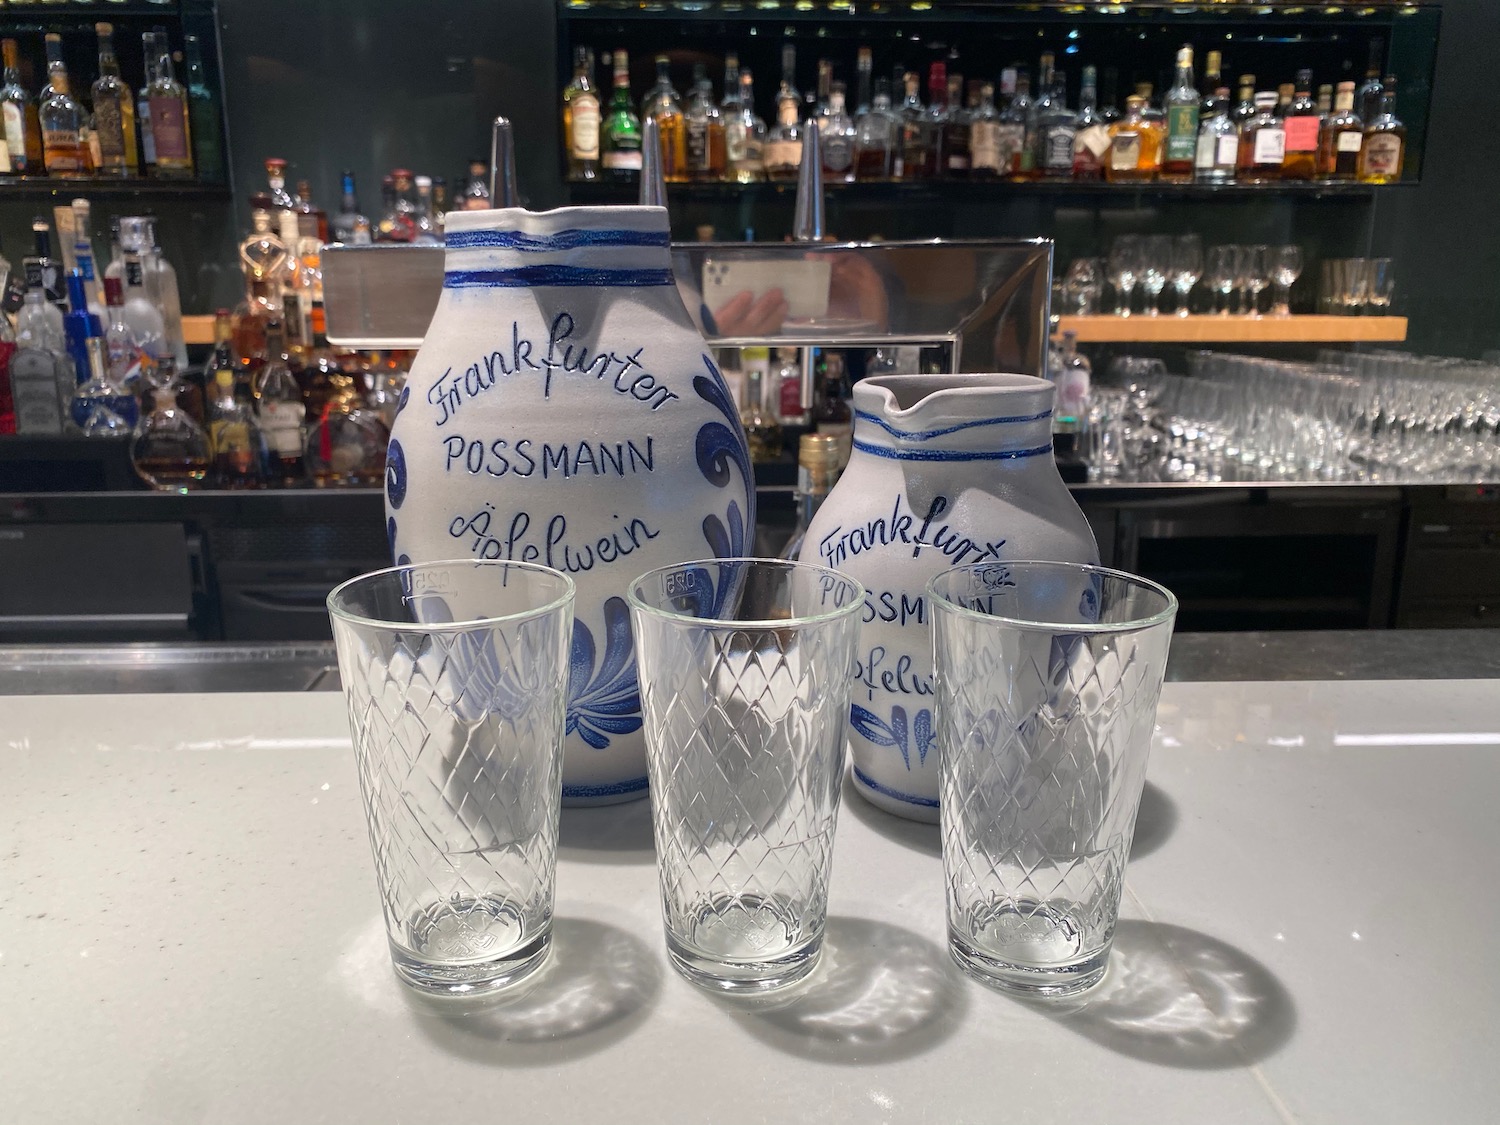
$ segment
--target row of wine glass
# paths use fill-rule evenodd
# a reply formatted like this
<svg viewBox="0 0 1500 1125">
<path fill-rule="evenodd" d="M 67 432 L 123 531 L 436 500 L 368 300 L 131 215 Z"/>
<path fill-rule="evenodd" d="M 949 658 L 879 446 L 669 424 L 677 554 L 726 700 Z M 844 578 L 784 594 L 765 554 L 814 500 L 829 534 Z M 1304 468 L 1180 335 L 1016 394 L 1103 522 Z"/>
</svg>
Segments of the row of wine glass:
<svg viewBox="0 0 1500 1125">
<path fill-rule="evenodd" d="M 1116 237 L 1106 258 L 1077 258 L 1070 264 L 1062 285 L 1062 311 L 1073 314 L 1162 315 L 1167 294 L 1171 293 L 1175 315 L 1189 316 L 1189 297 L 1200 281 L 1208 289 L 1213 314 L 1262 316 L 1262 294 L 1268 289 L 1274 290 L 1269 311 L 1274 316 L 1290 316 L 1289 291 L 1303 270 L 1303 253 L 1298 245 L 1216 245 L 1205 249 L 1199 234 Z M 1113 292 L 1112 308 L 1106 309 L 1103 301 L 1106 281 Z"/>
</svg>

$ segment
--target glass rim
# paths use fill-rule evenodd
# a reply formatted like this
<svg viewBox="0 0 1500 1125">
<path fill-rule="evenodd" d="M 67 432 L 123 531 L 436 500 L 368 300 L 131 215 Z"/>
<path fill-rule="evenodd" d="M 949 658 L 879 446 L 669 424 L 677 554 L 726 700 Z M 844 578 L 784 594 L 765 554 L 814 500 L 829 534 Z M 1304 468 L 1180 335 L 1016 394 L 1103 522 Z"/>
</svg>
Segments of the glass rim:
<svg viewBox="0 0 1500 1125">
<path fill-rule="evenodd" d="M 567 574 L 542 564 L 500 559 L 455 558 L 398 564 L 357 575 L 338 584 L 327 595 L 325 603 L 330 616 L 342 622 L 367 628 L 404 632 L 416 631 L 437 633 L 456 632 L 511 623 L 546 616 L 573 602 L 576 596 L 576 584 Z M 336 599 L 356 585 L 373 582 L 403 572 L 416 572 L 433 567 L 472 566 L 487 569 L 511 567 L 559 578 L 565 583 L 561 594 L 546 604 L 510 613 L 448 622 L 398 622 L 359 614 L 337 604 Z"/>
<path fill-rule="evenodd" d="M 791 628 L 824 623 L 845 617 L 863 607 L 866 590 L 863 584 L 846 573 L 814 563 L 752 556 L 731 556 L 691 560 L 653 568 L 630 580 L 626 586 L 626 600 L 630 607 L 662 620 L 708 628 L 729 629 L 762 629 Z M 636 595 L 636 587 L 652 577 L 686 568 L 728 563 L 751 563 L 784 570 L 798 570 L 832 576 L 853 586 L 858 595 L 846 605 L 827 612 L 772 619 L 737 620 L 719 617 L 700 617 L 647 604 Z"/>
<path fill-rule="evenodd" d="M 1143 631 L 1171 621 L 1180 607 L 1176 596 L 1163 585 L 1135 574 L 1099 565 L 1045 560 L 1014 560 L 1009 561 L 972 564 L 951 568 L 936 575 L 926 584 L 925 592 L 932 597 L 935 607 L 962 617 L 1002 624 L 1024 630 L 1040 632 L 1084 634 L 1105 634 Z M 958 604 L 937 590 L 937 585 L 946 575 L 1001 567 L 1024 567 L 1095 575 L 1120 580 L 1165 598 L 1164 607 L 1151 615 L 1118 622 L 1055 622 L 1038 619 L 980 612 Z"/>
</svg>

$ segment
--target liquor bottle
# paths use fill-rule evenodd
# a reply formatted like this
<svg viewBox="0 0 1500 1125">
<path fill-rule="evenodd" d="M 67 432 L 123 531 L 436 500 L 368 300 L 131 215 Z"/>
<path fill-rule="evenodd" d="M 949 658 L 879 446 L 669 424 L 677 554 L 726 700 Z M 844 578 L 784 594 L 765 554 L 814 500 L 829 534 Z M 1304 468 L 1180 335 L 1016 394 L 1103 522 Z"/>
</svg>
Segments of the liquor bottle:
<svg viewBox="0 0 1500 1125">
<path fill-rule="evenodd" d="M 152 299 L 147 287 L 146 272 L 138 231 L 122 226 L 122 246 L 124 253 L 124 297 L 123 316 L 144 359 L 154 363 L 172 355 L 163 314 Z"/>
<path fill-rule="evenodd" d="M 857 52 L 856 75 L 856 95 L 853 116 L 857 120 L 870 110 L 873 104 L 872 75 L 873 57 L 871 48 L 862 45 Z"/>
<path fill-rule="evenodd" d="M 41 175 L 45 173 L 44 154 L 37 107 L 22 85 L 17 40 L 5 39 L 0 45 L 3 56 L 5 85 L 0 91 L 0 113 L 3 117 L 7 152 L 11 173 L 23 175 Z"/>
<path fill-rule="evenodd" d="M 802 406 L 801 399 L 802 378 L 797 349 L 782 348 L 775 351 L 776 364 L 772 377 L 777 420 L 784 426 L 802 426 L 808 424 L 810 416 L 809 411 Z"/>
<path fill-rule="evenodd" d="M 1321 125 L 1333 112 L 1333 100 L 1334 88 L 1332 84 L 1324 83 L 1319 85 L 1315 101 Z"/>
<path fill-rule="evenodd" d="M 970 116 L 969 131 L 971 177 L 977 179 L 994 180 L 1002 174 L 999 138 L 999 116 L 994 103 L 994 84 L 986 82 L 981 84 L 978 105 Z"/>
<path fill-rule="evenodd" d="M 61 404 L 66 408 L 78 384 L 78 371 L 74 360 L 67 352 L 62 315 L 56 306 L 47 300 L 39 282 L 28 276 L 27 283 L 21 306 L 16 314 L 15 337 L 18 350 L 12 365 L 21 364 L 32 375 L 40 378 L 51 377 Z"/>
<path fill-rule="evenodd" d="M 1150 82 L 1136 82 L 1135 87 L 1135 94 L 1143 99 L 1142 112 L 1143 119 L 1149 122 L 1156 122 L 1165 123 L 1165 112 L 1157 106 L 1154 100 L 1155 85 Z"/>
<path fill-rule="evenodd" d="M 264 325 L 273 317 L 279 319 L 281 312 L 281 278 L 289 251 L 273 228 L 269 200 L 265 195 L 251 196 L 252 216 L 252 231 L 240 244 L 238 252 L 246 283 L 246 315 L 241 321 L 238 343 L 241 356 L 248 357 L 254 349 L 252 345 L 264 330 Z"/>
<path fill-rule="evenodd" d="M 66 304 L 67 297 L 65 280 L 61 261 L 52 255 L 50 228 L 44 216 L 37 216 L 32 223 L 34 253 L 23 258 L 22 263 L 28 286 L 35 282 L 42 290 L 47 301 L 60 308 Z"/>
<path fill-rule="evenodd" d="M 846 109 L 847 92 L 844 82 L 831 83 L 828 113 L 819 119 L 824 178 L 826 183 L 852 182 L 855 178 L 854 157 L 856 136 L 854 123 Z"/>
<path fill-rule="evenodd" d="M 221 119 L 218 92 L 208 83 L 203 63 L 200 42 L 196 35 L 186 35 L 185 40 L 186 78 L 189 124 L 194 161 L 199 179 L 211 182 L 223 181 L 225 173 L 221 131 Z"/>
<path fill-rule="evenodd" d="M 43 435 L 58 436 L 70 427 L 69 409 L 76 386 L 71 363 L 60 364 L 57 357 L 50 352 L 21 344 L 7 317 L 0 317 L 0 434 Z"/>
<path fill-rule="evenodd" d="M 171 54 L 165 33 L 156 38 L 157 59 L 153 77 L 147 89 L 155 154 L 155 172 L 158 177 L 185 179 L 194 175 L 191 133 L 186 89 L 175 79 Z"/>
<path fill-rule="evenodd" d="M 971 114 L 962 104 L 963 78 L 958 74 L 950 74 L 947 78 L 945 97 L 946 111 L 940 125 L 939 148 L 942 173 L 949 178 L 970 178 L 972 171 Z"/>
<path fill-rule="evenodd" d="M 75 383 L 82 383 L 88 378 L 89 368 L 86 341 L 91 335 L 103 335 L 101 318 L 89 311 L 81 270 L 69 270 L 66 278 L 69 296 L 69 308 L 63 319 L 64 325 L 65 348 L 73 362 L 75 371 Z"/>
<path fill-rule="evenodd" d="M 767 360 L 759 355 L 752 357 L 749 352 L 766 352 L 764 348 L 746 348 L 745 392 L 740 415 L 752 461 L 761 462 L 775 460 L 782 452 L 782 432 L 772 413 L 765 408 L 764 395 L 764 382 L 767 372 Z M 800 99 L 797 103 L 800 113 Z"/>
<path fill-rule="evenodd" d="M 296 213 L 299 237 L 312 238 L 322 243 L 329 241 L 330 228 L 326 212 L 314 203 L 311 196 L 311 186 L 309 180 L 299 180 L 292 207 Z"/>
<path fill-rule="evenodd" d="M 163 490 L 185 490 L 202 486 L 214 461 L 208 435 L 178 400 L 186 390 L 174 361 L 169 357 L 161 360 L 155 369 L 153 381 L 152 411 L 137 427 L 131 443 L 131 458 L 137 474 L 152 487 Z M 96 338 L 90 342 L 94 347 L 99 343 Z"/>
<path fill-rule="evenodd" d="M 1040 61 L 1034 98 L 1029 110 L 1028 133 L 1028 142 L 1032 152 L 1032 178 L 1039 178 L 1045 175 L 1047 153 L 1045 149 L 1045 142 L 1040 122 L 1044 116 L 1051 117 L 1054 106 L 1055 55 L 1051 52 L 1043 52 Z"/>
<path fill-rule="evenodd" d="M 1123 117 L 1118 105 L 1118 67 L 1108 66 L 1103 69 L 1100 96 L 1100 107 L 1099 111 L 1101 119 L 1107 126 Z"/>
<path fill-rule="evenodd" d="M 281 210 L 274 213 L 279 226 L 280 241 L 288 250 L 276 283 L 280 290 L 281 321 L 289 351 L 298 355 L 311 347 L 310 309 L 301 285 L 299 246 L 300 239 L 296 212 L 292 210 Z M 411 236 L 407 238 L 393 238 L 389 241 L 416 242 L 415 207 L 410 214 L 400 213 L 410 225 Z"/>
<path fill-rule="evenodd" d="M 267 354 L 265 363 L 256 376 L 254 386 L 254 412 L 267 446 L 267 478 L 283 485 L 297 484 L 304 478 L 305 406 L 300 389 L 286 362 L 284 348 L 284 338 L 280 321 L 273 318 L 266 325 Z"/>
<path fill-rule="evenodd" d="M 92 88 L 94 127 L 100 157 L 96 171 L 103 176 L 132 176 L 138 174 L 138 160 L 135 123 L 135 100 L 132 92 L 122 78 L 112 42 L 113 26 L 105 21 L 95 24 L 99 53 L 99 76 Z"/>
<path fill-rule="evenodd" d="M 460 210 L 485 210 L 491 208 L 491 199 L 488 184 L 488 169 L 484 160 L 470 159 L 468 166 L 468 173 L 465 186 L 460 198 Z M 628 89 L 626 94 L 628 110 Z"/>
<path fill-rule="evenodd" d="M 732 182 L 743 184 L 763 181 L 766 177 L 764 166 L 764 143 L 767 132 L 764 123 L 754 112 L 753 73 L 747 69 L 738 72 L 738 94 L 733 111 L 726 121 L 726 142 L 727 178 Z"/>
<path fill-rule="evenodd" d="M 432 177 L 432 216 L 434 224 L 440 234 L 444 231 L 446 214 L 449 209 L 446 181 L 443 177 Z"/>
<path fill-rule="evenodd" d="M 1396 78 L 1388 75 L 1384 81 L 1381 109 L 1372 122 L 1366 125 L 1358 168 L 1358 178 L 1360 182 L 1372 184 L 1387 184 L 1399 182 L 1403 173 L 1407 127 L 1395 116 L 1396 96 Z"/>
<path fill-rule="evenodd" d="M 1105 167 L 1105 178 L 1111 182 L 1149 181 L 1155 179 L 1161 166 L 1164 128 L 1160 122 L 1149 121 L 1144 117 L 1145 99 L 1140 95 L 1131 95 L 1126 100 L 1126 109 L 1123 118 L 1109 126 L 1111 143 Z"/>
<path fill-rule="evenodd" d="M 821 118 L 827 116 L 830 107 L 833 65 L 831 59 L 821 58 L 818 61 L 818 75 L 815 95 L 805 117 L 809 119 L 813 117 Z"/>
<path fill-rule="evenodd" d="M 790 83 L 784 61 L 784 75 L 777 97 L 777 122 L 768 132 L 763 150 L 763 159 L 767 178 L 773 181 L 795 181 L 798 175 L 802 153 L 801 100 L 799 93 Z"/>
<path fill-rule="evenodd" d="M 1315 177 L 1319 136 L 1320 117 L 1311 95 L 1312 73 L 1309 69 L 1298 70 L 1294 97 L 1283 119 L 1283 127 L 1285 134 L 1285 151 L 1282 164 L 1282 180 L 1311 180 Z"/>
<path fill-rule="evenodd" d="M 413 174 L 408 169 L 398 168 L 391 172 L 392 185 L 388 203 L 375 229 L 375 240 L 381 242 L 409 243 L 415 240 L 417 232 L 416 228 Z M 295 252 L 295 244 L 288 244 L 288 252 Z"/>
<path fill-rule="evenodd" d="M 834 437 L 838 447 L 838 470 L 842 470 L 848 463 L 852 450 L 853 414 L 845 390 L 843 356 L 837 352 L 824 352 L 823 365 L 814 404 L 812 423 L 817 434 Z"/>
<path fill-rule="evenodd" d="M 267 158 L 263 164 L 266 170 L 270 205 L 274 211 L 294 211 L 295 203 L 285 187 L 285 172 L 287 161 L 280 158 Z"/>
<path fill-rule="evenodd" d="M 136 116 L 141 143 L 141 157 L 140 170 L 142 175 L 155 175 L 156 154 L 150 106 L 150 87 L 155 78 L 158 58 L 157 31 L 149 31 L 142 34 L 143 65 L 145 80 L 136 95 Z"/>
<path fill-rule="evenodd" d="M 1038 110 L 1038 131 L 1043 162 L 1041 170 L 1045 178 L 1052 179 L 1068 179 L 1072 177 L 1077 148 L 1078 118 L 1066 105 L 1066 75 L 1059 71 L 1054 74 L 1053 90 L 1045 112 Z"/>
<path fill-rule="evenodd" d="M 1276 112 L 1278 117 L 1285 118 L 1295 97 L 1296 88 L 1294 83 L 1283 83 L 1277 86 L 1277 99 Z"/>
<path fill-rule="evenodd" d="M 152 357 L 145 357 L 135 336 L 124 315 L 124 293 L 120 278 L 106 278 L 104 283 L 106 296 L 106 316 L 103 336 L 108 377 L 118 386 L 138 396 L 144 391 L 142 364 L 149 366 Z"/>
<path fill-rule="evenodd" d="M 1162 166 L 1162 178 L 1181 182 L 1193 179 L 1199 130 L 1201 99 L 1194 83 L 1193 68 L 1193 51 L 1191 46 L 1185 45 L 1177 51 L 1175 80 L 1165 97 L 1166 133 L 1166 145 Z"/>
<path fill-rule="evenodd" d="M 74 266 L 81 274 L 86 292 L 88 309 L 96 316 L 103 316 L 101 277 L 94 253 L 91 233 L 91 205 L 88 199 L 73 199 L 70 207 L 73 222 L 72 251 Z"/>
<path fill-rule="evenodd" d="M 1282 120 L 1276 113 L 1278 94 L 1263 90 L 1255 95 L 1256 114 L 1241 126 L 1237 176 L 1239 182 L 1254 183 L 1275 182 L 1281 178 L 1285 146 L 1285 133 Z"/>
<path fill-rule="evenodd" d="M 1365 79 L 1357 91 L 1355 105 L 1364 125 L 1369 126 L 1381 113 L 1384 88 L 1382 77 L 1384 69 L 1384 41 L 1379 38 L 1374 38 L 1369 43 L 1368 62 Z"/>
<path fill-rule="evenodd" d="M 694 87 L 685 110 L 687 158 L 689 174 L 697 182 L 719 182 L 725 178 L 727 162 L 725 124 L 722 112 L 713 99 L 712 86 L 703 64 L 696 64 Z"/>
<path fill-rule="evenodd" d="M 1243 74 L 1239 76 L 1238 98 L 1231 112 L 1231 116 L 1237 125 L 1241 126 L 1255 116 L 1256 110 L 1254 99 L 1256 76 L 1252 74 Z"/>
<path fill-rule="evenodd" d="M 574 52 L 574 67 L 572 79 L 563 92 L 563 121 L 565 149 L 567 154 L 569 179 L 580 181 L 594 180 L 599 176 L 601 107 L 599 96 L 592 79 L 594 60 L 591 48 L 579 45 Z"/>
<path fill-rule="evenodd" d="M 206 412 L 213 463 L 213 483 L 222 489 L 255 489 L 263 486 L 264 443 L 252 412 L 238 394 L 238 366 L 231 343 L 233 329 L 229 310 L 221 309 L 216 312 L 214 331 L 214 347 L 205 369 L 208 376 L 209 390 Z"/>
<path fill-rule="evenodd" d="M 416 176 L 414 180 L 415 190 L 415 203 L 413 218 L 415 232 L 413 242 L 426 245 L 441 244 L 443 240 L 437 229 L 432 212 L 432 179 L 426 176 Z"/>
<path fill-rule="evenodd" d="M 898 112 L 900 127 L 898 143 L 899 169 L 894 173 L 900 180 L 918 180 L 930 178 L 935 165 L 935 146 L 926 112 L 919 95 L 919 77 L 915 71 L 904 71 L 902 75 L 904 98 Z"/>
<path fill-rule="evenodd" d="M 1206 54 L 1204 80 L 1201 88 L 1202 98 L 1200 108 L 1199 120 L 1220 112 L 1228 112 L 1230 106 L 1228 102 L 1227 93 L 1221 97 L 1220 91 L 1221 87 L 1228 88 L 1222 79 L 1222 53 L 1217 50 L 1211 50 Z"/>
<path fill-rule="evenodd" d="M 616 50 L 613 54 L 613 92 L 610 110 L 602 125 L 603 169 L 610 178 L 618 181 L 635 182 L 642 168 L 642 134 L 640 120 L 635 113 L 630 99 L 628 56 L 624 50 Z"/>
<path fill-rule="evenodd" d="M 369 407 L 355 385 L 355 378 L 342 370 L 329 373 L 329 396 L 320 408 L 316 421 L 309 428 L 305 448 L 305 469 L 315 486 L 346 485 L 378 485 L 384 478 L 386 449 L 390 439 L 389 429 L 377 411 Z"/>
<path fill-rule="evenodd" d="M 799 120 L 801 116 L 803 96 L 795 85 L 796 57 L 795 46 L 790 42 L 783 41 L 781 55 L 781 62 L 782 72 L 777 96 L 779 100 L 785 94 L 793 98 L 798 102 Z"/>
<path fill-rule="evenodd" d="M 1076 122 L 1072 175 L 1076 180 L 1097 181 L 1103 176 L 1103 162 L 1110 148 L 1108 127 L 1097 107 L 1097 74 L 1095 66 L 1086 66 L 1083 71 L 1080 99 L 1080 109 Z"/>
<path fill-rule="evenodd" d="M 656 84 L 648 94 L 641 118 L 651 117 L 657 121 L 662 160 L 662 172 L 665 182 L 687 182 L 689 178 L 687 165 L 685 120 L 677 92 L 671 85 L 668 58 L 664 55 L 658 55 L 655 60 L 657 75 Z"/>
<path fill-rule="evenodd" d="M 833 434 L 807 433 L 799 437 L 797 482 L 794 495 L 798 508 L 798 519 L 791 536 L 778 557 L 784 559 L 796 559 L 800 554 L 811 521 L 832 489 L 840 474 L 840 452 L 838 440 Z"/>
<path fill-rule="evenodd" d="M 90 169 L 88 155 L 80 136 L 86 114 L 70 92 L 68 75 L 62 58 L 61 37 L 57 34 L 47 34 L 45 38 L 51 94 L 41 102 L 38 112 L 42 136 L 44 163 L 48 176 L 75 177 L 86 176 Z"/>
<path fill-rule="evenodd" d="M 122 437 L 130 434 L 135 428 L 139 412 L 139 404 L 134 396 L 110 382 L 106 372 L 101 338 L 93 337 L 87 341 L 90 376 L 73 391 L 70 401 L 70 417 L 75 426 L 87 437 Z"/>
<path fill-rule="evenodd" d="M 855 125 L 855 179 L 860 182 L 874 182 L 892 179 L 893 170 L 893 156 L 899 139 L 898 124 L 892 110 L 889 81 L 883 78 L 876 81 L 875 90 L 870 108 L 859 115 Z"/>
<path fill-rule="evenodd" d="M 1031 180 L 1034 163 L 1034 153 L 1030 140 L 1031 120 L 1030 77 L 1025 71 L 1016 74 L 1014 93 L 1006 107 L 1001 111 L 999 121 L 999 141 L 1003 172 L 1011 180 Z"/>
<path fill-rule="evenodd" d="M 1214 100 L 1216 111 L 1201 117 L 1195 163 L 1195 181 L 1202 183 L 1233 183 L 1237 174 L 1239 142 L 1239 127 L 1230 115 L 1229 91 L 1227 87 L 1220 87 Z"/>
<path fill-rule="evenodd" d="M 1320 135 L 1318 174 L 1320 179 L 1350 181 L 1357 180 L 1360 153 L 1364 137 L 1364 123 L 1354 110 L 1355 82 L 1347 81 L 1338 84 L 1333 111 L 1323 126 Z"/>
</svg>

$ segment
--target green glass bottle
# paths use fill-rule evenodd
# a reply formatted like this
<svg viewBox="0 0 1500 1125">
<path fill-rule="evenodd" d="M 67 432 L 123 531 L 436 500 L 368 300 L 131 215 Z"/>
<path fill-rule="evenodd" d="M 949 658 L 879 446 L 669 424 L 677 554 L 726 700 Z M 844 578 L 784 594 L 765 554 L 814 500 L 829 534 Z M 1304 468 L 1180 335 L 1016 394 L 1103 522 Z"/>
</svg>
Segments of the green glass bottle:
<svg viewBox="0 0 1500 1125">
<path fill-rule="evenodd" d="M 624 50 L 616 50 L 613 56 L 613 94 L 610 110 L 603 124 L 603 165 L 608 178 L 618 181 L 634 182 L 639 176 L 642 166 L 642 132 L 640 120 L 632 107 L 629 86 L 628 56 Z"/>
<path fill-rule="evenodd" d="M 188 35 L 185 40 L 190 130 L 199 179 L 211 182 L 221 182 L 225 175 L 219 105 L 217 91 L 207 83 L 198 36 Z"/>
</svg>

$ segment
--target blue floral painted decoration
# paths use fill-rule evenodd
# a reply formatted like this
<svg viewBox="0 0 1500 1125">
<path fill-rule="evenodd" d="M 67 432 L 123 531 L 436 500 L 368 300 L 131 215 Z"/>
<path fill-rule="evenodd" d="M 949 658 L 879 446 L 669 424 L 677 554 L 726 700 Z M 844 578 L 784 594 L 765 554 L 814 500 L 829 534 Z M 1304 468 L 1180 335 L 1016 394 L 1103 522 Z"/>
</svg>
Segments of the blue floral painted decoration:
<svg viewBox="0 0 1500 1125">
<path fill-rule="evenodd" d="M 899 705 L 893 706 L 890 723 L 886 722 L 870 711 L 857 705 L 851 705 L 850 725 L 861 735 L 875 745 L 884 747 L 895 746 L 900 752 L 903 762 L 909 771 L 912 767 L 910 751 L 916 749 L 918 765 L 925 764 L 925 759 L 934 742 L 931 711 L 925 708 L 918 710 L 913 718 L 909 737 L 906 709 Z"/>
<path fill-rule="evenodd" d="M 407 490 L 407 467 L 403 449 L 399 441 L 392 437 L 388 446 L 386 464 L 386 491 L 392 509 L 400 509 L 404 501 Z"/>
<path fill-rule="evenodd" d="M 642 726 L 636 665 L 633 659 L 633 637 L 628 609 L 622 597 L 611 597 L 604 602 L 605 649 L 598 673 L 594 672 L 596 650 L 594 638 L 588 627 L 575 619 L 571 649 L 566 726 L 567 733 L 576 733 L 591 747 L 602 750 L 610 745 L 609 735 L 631 734 Z"/>
</svg>

